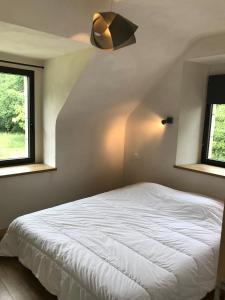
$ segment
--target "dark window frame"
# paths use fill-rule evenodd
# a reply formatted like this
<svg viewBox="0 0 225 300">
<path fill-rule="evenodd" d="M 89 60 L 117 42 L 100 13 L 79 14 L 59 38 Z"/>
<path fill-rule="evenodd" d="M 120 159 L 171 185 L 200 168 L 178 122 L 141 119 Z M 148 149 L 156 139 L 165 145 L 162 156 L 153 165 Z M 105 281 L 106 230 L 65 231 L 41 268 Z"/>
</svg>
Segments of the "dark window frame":
<svg viewBox="0 0 225 300">
<path fill-rule="evenodd" d="M 206 106 L 205 121 L 204 126 L 203 139 L 202 148 L 201 163 L 209 165 L 221 167 L 225 168 L 225 162 L 214 160 L 208 158 L 209 150 L 210 137 L 212 120 L 213 106 L 215 104 L 208 104 L 207 102 Z"/>
<path fill-rule="evenodd" d="M 0 73 L 5 73 L 10 74 L 27 76 L 28 80 L 28 157 L 26 158 L 18 158 L 12 159 L 0 160 L 0 167 L 5 166 L 9 166 L 27 164 L 36 162 L 35 161 L 35 96 L 34 92 L 35 90 L 34 75 L 34 71 L 30 70 L 0 66 Z"/>
</svg>

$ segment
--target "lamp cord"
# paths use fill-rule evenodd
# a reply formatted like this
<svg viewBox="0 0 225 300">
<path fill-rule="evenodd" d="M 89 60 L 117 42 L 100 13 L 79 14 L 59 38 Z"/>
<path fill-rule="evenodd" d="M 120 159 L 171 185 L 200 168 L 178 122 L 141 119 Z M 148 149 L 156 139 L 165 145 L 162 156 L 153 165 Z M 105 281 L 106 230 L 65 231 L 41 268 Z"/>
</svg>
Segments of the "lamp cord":
<svg viewBox="0 0 225 300">
<path fill-rule="evenodd" d="M 110 5 L 110 9 L 112 12 L 113 0 L 111 0 Z"/>
</svg>

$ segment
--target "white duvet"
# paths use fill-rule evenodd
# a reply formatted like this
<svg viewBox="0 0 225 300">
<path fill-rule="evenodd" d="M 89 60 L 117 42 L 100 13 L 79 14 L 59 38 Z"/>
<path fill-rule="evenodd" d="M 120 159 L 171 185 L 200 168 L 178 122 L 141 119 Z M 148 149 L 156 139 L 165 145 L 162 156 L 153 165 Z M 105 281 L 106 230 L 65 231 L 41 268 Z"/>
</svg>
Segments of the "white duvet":
<svg viewBox="0 0 225 300">
<path fill-rule="evenodd" d="M 22 264 L 29 268 L 46 288 L 61 300 L 158 300 L 199 300 L 214 288 L 218 256 L 223 209 L 223 205 L 219 202 L 209 198 L 181 192 L 162 186 L 150 183 L 142 183 L 48 209 L 20 217 L 13 221 L 0 245 L 0 256 L 17 256 Z"/>
</svg>

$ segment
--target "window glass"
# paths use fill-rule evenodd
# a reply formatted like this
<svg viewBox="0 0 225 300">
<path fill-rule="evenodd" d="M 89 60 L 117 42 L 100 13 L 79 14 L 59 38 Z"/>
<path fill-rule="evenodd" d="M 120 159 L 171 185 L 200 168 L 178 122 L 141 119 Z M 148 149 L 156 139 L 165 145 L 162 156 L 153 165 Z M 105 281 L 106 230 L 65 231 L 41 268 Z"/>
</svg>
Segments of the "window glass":
<svg viewBox="0 0 225 300">
<path fill-rule="evenodd" d="M 35 162 L 35 140 L 34 117 L 34 71 L 0 66 L 0 166 L 11 165 Z"/>
<path fill-rule="evenodd" d="M 12 74 L 0 73 L 0 160 L 16 159 L 21 158 L 28 158 L 28 90 L 27 76 Z"/>
<path fill-rule="evenodd" d="M 212 112 L 211 125 L 209 141 L 208 159 L 214 160 L 217 161 L 225 162 L 225 104 L 214 104 L 212 108 Z"/>
</svg>

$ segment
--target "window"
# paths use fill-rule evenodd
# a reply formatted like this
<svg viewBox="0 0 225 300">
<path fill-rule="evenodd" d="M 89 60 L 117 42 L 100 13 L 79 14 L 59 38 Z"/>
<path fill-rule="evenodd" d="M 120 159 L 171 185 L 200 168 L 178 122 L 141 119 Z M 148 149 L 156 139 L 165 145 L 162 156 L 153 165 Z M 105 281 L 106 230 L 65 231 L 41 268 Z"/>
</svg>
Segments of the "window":
<svg viewBox="0 0 225 300">
<path fill-rule="evenodd" d="M 209 76 L 208 84 L 206 112 L 204 132 L 203 142 L 202 157 L 202 163 L 224 167 L 225 167 L 225 75 L 215 75 L 213 76 Z"/>
<path fill-rule="evenodd" d="M 34 71 L 4 67 L 0 66 L 0 166 L 30 163 L 34 162 L 35 158 L 35 151 L 34 122 Z"/>
</svg>

